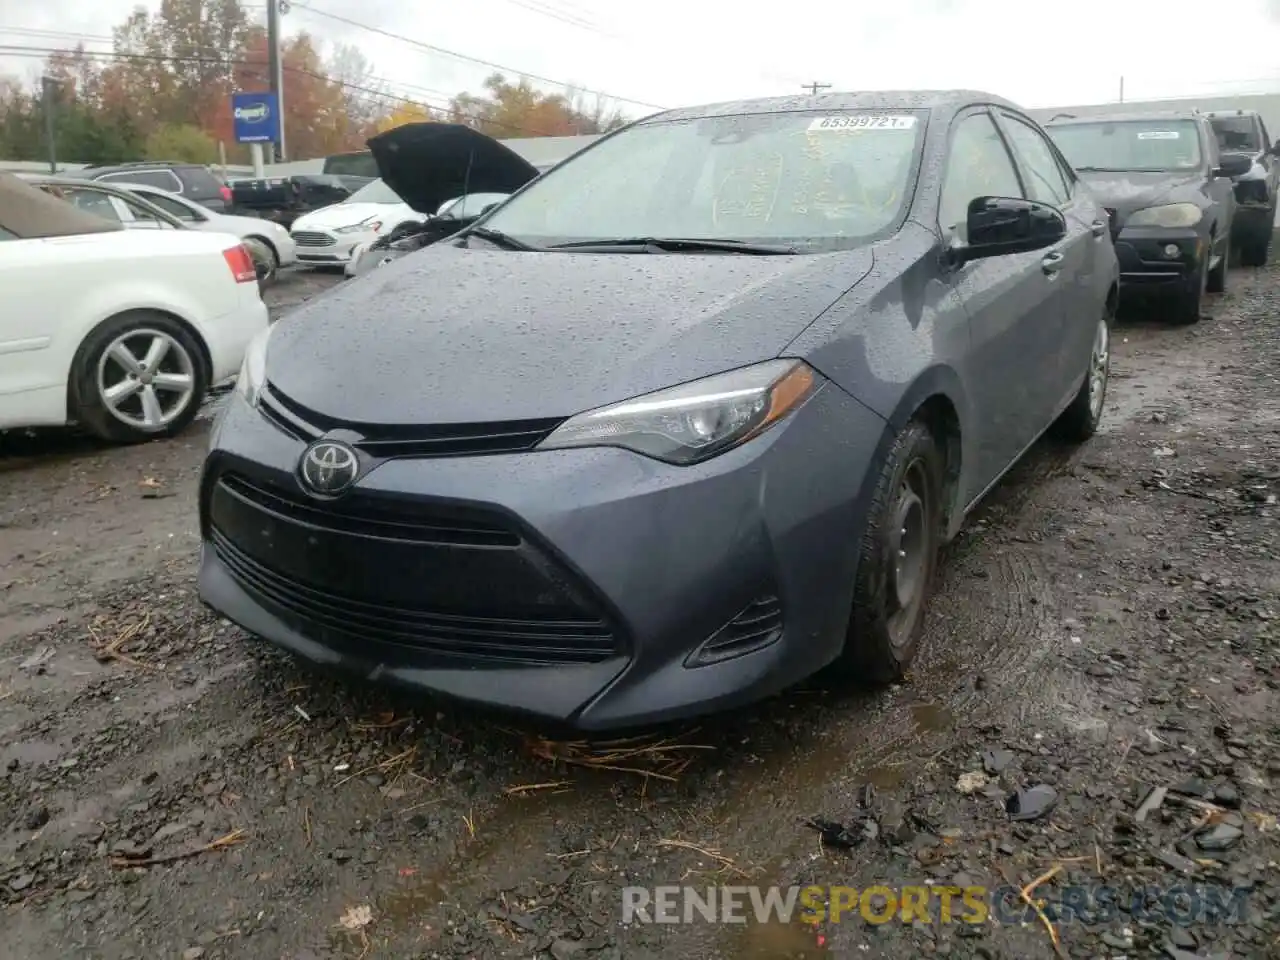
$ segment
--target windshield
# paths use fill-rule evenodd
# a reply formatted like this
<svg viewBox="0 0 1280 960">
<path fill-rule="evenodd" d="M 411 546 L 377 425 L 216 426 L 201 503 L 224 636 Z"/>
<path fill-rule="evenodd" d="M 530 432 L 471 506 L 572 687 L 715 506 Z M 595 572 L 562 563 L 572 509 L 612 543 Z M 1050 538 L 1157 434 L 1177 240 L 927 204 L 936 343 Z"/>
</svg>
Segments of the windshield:
<svg viewBox="0 0 1280 960">
<path fill-rule="evenodd" d="M 1073 166 L 1078 169 L 1163 172 L 1168 171 L 1197 170 L 1202 164 L 1201 149 L 1196 124 L 1189 120 L 1139 120 L 1135 121 L 1106 121 L 1090 123 L 1076 123 L 1047 127 L 1048 132 Z"/>
<path fill-rule="evenodd" d="M 332 155 L 325 158 L 322 171 L 324 174 L 339 175 L 353 175 L 374 178 L 378 176 L 378 169 L 370 151 Z"/>
<path fill-rule="evenodd" d="M 905 110 L 875 112 L 756 114 L 641 123 L 602 141 L 545 173 L 486 220 L 483 226 L 536 245 L 638 237 L 730 240 L 788 245 L 809 253 L 857 246 L 885 233 L 898 222 L 910 197 L 927 114 Z"/>
<path fill-rule="evenodd" d="M 1212 118 L 1211 123 L 1221 152 L 1254 152 L 1261 149 L 1252 117 L 1237 117 L 1235 118 Z"/>
<path fill-rule="evenodd" d="M 361 188 L 347 198 L 343 203 L 370 203 L 399 204 L 404 202 L 401 197 L 381 180 L 377 179 Z"/>
</svg>

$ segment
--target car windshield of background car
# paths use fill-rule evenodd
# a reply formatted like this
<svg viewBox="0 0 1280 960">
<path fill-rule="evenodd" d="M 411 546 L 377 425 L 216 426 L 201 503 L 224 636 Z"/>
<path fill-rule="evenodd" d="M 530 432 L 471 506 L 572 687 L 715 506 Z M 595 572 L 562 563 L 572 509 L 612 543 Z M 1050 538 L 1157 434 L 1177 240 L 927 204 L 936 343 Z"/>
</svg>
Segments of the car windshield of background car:
<svg viewBox="0 0 1280 960">
<path fill-rule="evenodd" d="M 1186 120 L 1151 120 L 1069 124 L 1049 127 L 1047 130 L 1075 169 L 1126 172 L 1196 171 L 1201 165 L 1201 150 L 1196 124 Z"/>
<path fill-rule="evenodd" d="M 1243 152 L 1252 153 L 1263 149 L 1257 138 L 1256 127 L 1252 117 L 1239 117 L 1237 118 L 1215 118 L 1210 122 L 1217 138 L 1220 153 Z"/>
<path fill-rule="evenodd" d="M 398 204 L 403 203 L 403 199 L 382 180 L 378 179 L 364 186 L 346 199 L 342 203 L 365 203 Z"/>
<path fill-rule="evenodd" d="M 867 243 L 894 228 L 909 200 L 927 115 L 919 111 L 886 109 L 860 112 L 753 114 L 643 123 L 616 134 L 544 174 L 485 221 L 484 226 L 535 245 L 640 237 L 725 240 L 787 245 L 812 254 Z"/>
</svg>

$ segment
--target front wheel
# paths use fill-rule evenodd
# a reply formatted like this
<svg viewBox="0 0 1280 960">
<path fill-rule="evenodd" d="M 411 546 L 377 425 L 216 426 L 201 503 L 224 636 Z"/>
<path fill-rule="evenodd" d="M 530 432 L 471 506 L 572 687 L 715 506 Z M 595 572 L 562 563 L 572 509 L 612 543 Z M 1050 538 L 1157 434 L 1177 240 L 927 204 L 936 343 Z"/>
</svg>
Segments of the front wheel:
<svg viewBox="0 0 1280 960">
<path fill-rule="evenodd" d="M 1221 294 L 1226 292 L 1231 246 L 1226 244 L 1217 266 L 1209 271 L 1206 280 L 1206 290 L 1211 293 Z"/>
<path fill-rule="evenodd" d="M 116 442 L 137 442 L 174 435 L 186 427 L 197 414 L 209 383 L 197 342 L 182 324 L 166 315 L 141 310 L 109 319 L 101 324 L 83 342 L 74 361 L 71 386 L 72 416 L 91 432 L 104 440 Z"/>
<path fill-rule="evenodd" d="M 1081 443 L 1090 439 L 1096 432 L 1101 420 L 1109 378 L 1110 350 L 1110 331 L 1112 320 L 1112 309 L 1108 305 L 1097 324 L 1086 375 L 1078 393 L 1054 425 L 1054 433 L 1058 438 L 1068 442 Z"/>
<path fill-rule="evenodd" d="M 944 512 L 942 502 L 944 465 L 941 451 L 928 426 L 914 419 L 896 437 L 878 479 L 866 529 L 862 538 L 853 605 L 843 651 L 833 666 L 835 671 L 851 679 L 884 684 L 902 678 L 916 654 L 941 545 Z"/>
<path fill-rule="evenodd" d="M 1205 261 L 1201 261 L 1187 288 L 1177 295 L 1170 312 L 1172 322 L 1178 325 L 1188 325 L 1196 323 L 1200 320 L 1204 297 L 1206 292 L 1209 272 Z"/>
</svg>

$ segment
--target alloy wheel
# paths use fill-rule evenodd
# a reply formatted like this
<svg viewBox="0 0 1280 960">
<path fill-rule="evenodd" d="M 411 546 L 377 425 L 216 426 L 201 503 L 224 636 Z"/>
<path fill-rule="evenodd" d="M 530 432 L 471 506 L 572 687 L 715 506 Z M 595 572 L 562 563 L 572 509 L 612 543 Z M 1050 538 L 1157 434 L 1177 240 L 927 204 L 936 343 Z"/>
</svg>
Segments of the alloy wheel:
<svg viewBox="0 0 1280 960">
<path fill-rule="evenodd" d="M 127 331 L 111 342 L 99 358 L 96 381 L 103 408 L 125 425 L 142 432 L 157 432 L 179 418 L 193 401 L 196 381 L 194 361 L 184 346 L 168 333 L 150 327 Z"/>
<path fill-rule="evenodd" d="M 1108 320 L 1105 316 L 1099 321 L 1095 337 L 1091 358 L 1089 374 L 1089 398 L 1090 414 L 1095 421 L 1100 418 L 1105 399 L 1109 373 L 1109 327 Z"/>
</svg>

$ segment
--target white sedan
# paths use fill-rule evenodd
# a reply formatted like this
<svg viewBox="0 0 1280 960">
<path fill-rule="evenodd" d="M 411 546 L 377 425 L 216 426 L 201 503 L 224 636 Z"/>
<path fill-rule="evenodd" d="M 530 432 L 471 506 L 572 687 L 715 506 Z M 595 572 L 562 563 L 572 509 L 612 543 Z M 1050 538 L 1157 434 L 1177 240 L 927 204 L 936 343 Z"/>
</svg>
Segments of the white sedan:
<svg viewBox="0 0 1280 960">
<path fill-rule="evenodd" d="M 235 236 L 191 230 L 133 230 L 78 208 L 11 175 L 0 173 L 0 375 L 0 429 L 79 424 L 103 439 L 130 443 L 175 434 L 194 419 L 209 385 L 236 375 L 250 341 L 269 326 L 268 311 L 261 298 L 251 254 Z"/>
<path fill-rule="evenodd" d="M 318 266 L 343 266 L 379 236 L 384 236 L 404 224 L 425 222 L 427 215 L 416 211 L 381 180 L 376 180 L 357 191 L 344 201 L 302 215 L 291 225 L 291 234 L 296 245 L 299 263 Z"/>
<path fill-rule="evenodd" d="M 148 185 L 123 183 L 117 185 L 146 200 L 180 220 L 189 227 L 209 232 L 228 233 L 239 237 L 266 267 L 262 279 L 267 283 L 273 281 L 279 268 L 294 265 L 297 261 L 296 246 L 288 230 L 279 224 L 262 218 L 224 214 L 213 211 L 183 196 Z"/>
</svg>

